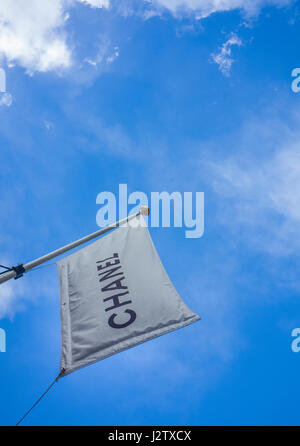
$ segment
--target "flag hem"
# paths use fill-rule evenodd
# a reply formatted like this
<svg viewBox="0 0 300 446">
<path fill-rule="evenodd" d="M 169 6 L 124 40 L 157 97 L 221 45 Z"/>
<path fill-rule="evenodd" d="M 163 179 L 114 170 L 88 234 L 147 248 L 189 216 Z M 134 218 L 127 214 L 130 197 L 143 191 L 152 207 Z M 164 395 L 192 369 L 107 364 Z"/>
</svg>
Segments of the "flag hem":
<svg viewBox="0 0 300 446">
<path fill-rule="evenodd" d="M 135 337 L 138 338 L 144 336 L 144 338 L 135 342 L 128 346 L 123 343 L 121 348 L 118 348 L 118 344 L 116 344 L 116 347 L 113 352 L 105 355 L 100 358 L 96 358 L 93 360 L 84 361 L 77 363 L 76 367 L 64 370 L 62 377 L 72 373 L 77 370 L 86 366 L 91 365 L 97 362 L 107 358 L 115 354 L 134 347 L 143 343 L 151 340 L 160 336 L 184 327 L 202 319 L 196 314 L 188 319 L 184 321 L 178 322 L 163 328 L 156 329 L 149 333 L 151 335 L 146 337 L 144 332 L 140 334 Z"/>
</svg>

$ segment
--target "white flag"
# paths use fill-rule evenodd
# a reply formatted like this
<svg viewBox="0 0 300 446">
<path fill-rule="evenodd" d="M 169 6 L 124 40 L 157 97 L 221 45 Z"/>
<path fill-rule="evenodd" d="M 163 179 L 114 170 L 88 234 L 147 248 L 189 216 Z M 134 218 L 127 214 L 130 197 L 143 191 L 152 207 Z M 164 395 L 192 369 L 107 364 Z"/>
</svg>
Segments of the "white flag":
<svg viewBox="0 0 300 446">
<path fill-rule="evenodd" d="M 142 216 L 137 216 L 125 227 L 121 227 L 77 252 L 57 262 L 60 286 L 61 318 L 61 376 L 68 374 L 80 368 L 151 339 L 199 320 L 199 316 L 190 310 L 181 299 L 171 282 L 162 264 L 154 246 L 147 227 L 140 224 L 144 221 Z"/>
</svg>

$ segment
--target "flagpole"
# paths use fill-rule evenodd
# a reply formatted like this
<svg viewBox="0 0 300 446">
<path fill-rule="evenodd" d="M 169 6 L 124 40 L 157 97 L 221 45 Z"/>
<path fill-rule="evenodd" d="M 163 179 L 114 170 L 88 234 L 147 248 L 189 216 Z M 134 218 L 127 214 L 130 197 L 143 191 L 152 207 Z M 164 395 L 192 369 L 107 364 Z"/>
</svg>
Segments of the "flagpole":
<svg viewBox="0 0 300 446">
<path fill-rule="evenodd" d="M 8 271 L 0 275 L 0 284 L 1 284 L 13 278 L 16 279 L 22 276 L 26 272 L 56 257 L 99 236 L 104 234 L 109 231 L 131 220 L 137 216 L 140 215 L 148 216 L 150 213 L 150 209 L 146 206 L 142 206 L 138 212 L 110 225 L 95 232 L 89 235 L 75 241 L 60 248 L 45 255 L 25 264 L 21 264 L 15 267 L 10 268 Z"/>
</svg>

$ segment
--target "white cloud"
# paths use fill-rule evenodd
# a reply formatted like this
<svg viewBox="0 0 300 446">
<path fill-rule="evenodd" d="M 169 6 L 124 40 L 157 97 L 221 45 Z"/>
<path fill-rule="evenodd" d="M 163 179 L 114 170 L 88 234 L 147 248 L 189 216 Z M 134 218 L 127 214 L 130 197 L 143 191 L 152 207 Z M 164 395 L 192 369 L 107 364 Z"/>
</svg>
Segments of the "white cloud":
<svg viewBox="0 0 300 446">
<path fill-rule="evenodd" d="M 110 4 L 110 0 L 77 0 L 83 3 L 85 3 L 89 5 L 94 8 L 101 8 L 106 7 L 104 8 L 109 8 Z"/>
<path fill-rule="evenodd" d="M 0 92 L 0 107 L 3 106 L 7 106 L 7 107 L 11 106 L 13 101 L 12 96 L 10 93 L 5 93 L 1 94 Z"/>
<path fill-rule="evenodd" d="M 103 68 L 103 64 L 110 64 L 112 63 L 119 57 L 120 51 L 119 47 L 117 46 L 112 47 L 110 43 L 107 39 L 103 39 L 103 43 L 102 41 L 98 46 L 98 49 L 97 54 L 93 57 L 86 57 L 83 61 L 96 68 L 97 68 L 102 65 L 102 69 Z"/>
<path fill-rule="evenodd" d="M 224 213 L 224 217 L 235 232 L 239 228 L 238 234 L 242 235 L 244 231 L 239 231 L 244 227 L 247 242 L 257 249 L 281 256 L 285 256 L 299 252 L 300 244 L 299 234 L 300 230 L 300 152 L 299 135 L 295 135 L 294 141 L 282 143 L 272 155 L 265 159 L 245 160 L 241 161 L 238 156 L 213 163 L 213 170 L 217 179 L 215 186 L 216 191 L 223 197 L 227 209 Z"/>
<path fill-rule="evenodd" d="M 41 298 L 46 299 L 56 299 L 58 294 L 58 289 L 55 265 L 51 262 L 40 267 L 38 267 L 28 272 L 21 279 L 7 281 L 0 285 L 0 320 L 6 318 L 12 320 L 18 312 L 26 311 L 27 307 L 33 305 L 38 305 Z M 4 265 L 10 265 L 16 262 L 8 262 L 6 256 L 0 253 L 0 258 Z M 0 268 L 2 272 L 4 270 Z"/>
<path fill-rule="evenodd" d="M 66 42 L 66 38 L 62 30 L 64 23 L 63 0 L 47 0 L 42 2 L 38 0 L 28 0 L 24 2 L 21 0 L 16 0 L 13 2 L 9 0 L 2 0 L 0 6 L 0 48 L 1 52 L 6 58 L 9 63 L 17 63 L 23 67 L 29 72 L 38 71 L 46 71 L 62 67 L 68 67 L 71 62 L 71 55 Z"/>
<path fill-rule="evenodd" d="M 219 66 L 219 70 L 226 76 L 229 76 L 232 64 L 233 64 L 234 60 L 231 56 L 232 56 L 232 51 L 231 47 L 237 45 L 235 46 L 240 46 L 242 45 L 242 41 L 240 40 L 236 34 L 232 34 L 231 36 L 222 46 L 219 53 L 215 53 L 211 54 L 212 60 Z"/>
<path fill-rule="evenodd" d="M 112 4 L 118 13 L 136 14 L 145 18 L 154 15 L 160 15 L 165 8 L 177 16 L 183 12 L 194 13 L 196 18 L 201 18 L 218 11 L 227 11 L 240 8 L 246 15 L 252 15 L 259 12 L 260 8 L 268 4 L 280 6 L 290 3 L 294 0 L 146 0 L 139 2 L 130 1 L 92 0 L 25 0 L 1 0 L 0 5 L 0 57 L 4 57 L 9 66 L 18 65 L 25 68 L 27 72 L 32 74 L 36 71 L 43 72 L 51 70 L 62 70 L 72 66 L 72 48 L 65 27 L 70 16 L 69 12 L 72 7 L 79 3 L 86 5 L 94 9 L 109 8 Z M 226 58 L 227 64 L 230 64 L 230 58 Z"/>
<path fill-rule="evenodd" d="M 292 3 L 294 0 L 148 0 L 148 2 L 167 9 L 175 15 L 187 12 L 191 12 L 196 13 L 197 18 L 203 18 L 217 12 L 221 12 L 239 9 L 247 16 L 252 16 L 258 13 L 261 8 L 267 5 L 283 6 Z"/>
<path fill-rule="evenodd" d="M 111 55 L 109 55 L 106 59 L 106 63 L 110 64 L 111 63 L 115 61 L 116 59 L 117 58 L 118 58 L 120 53 L 119 48 L 118 46 L 115 46 Z"/>
<path fill-rule="evenodd" d="M 68 68 L 72 63 L 72 53 L 64 27 L 69 17 L 68 9 L 77 4 L 76 0 L 27 0 L 25 2 L 22 0 L 1 0 L 0 7 L 0 55 L 5 57 L 7 64 L 11 66 L 17 64 L 25 68 L 28 73 L 32 73 L 36 71 L 43 72 Z M 86 4 L 94 8 L 109 7 L 109 0 L 77 0 Z"/>
<path fill-rule="evenodd" d="M 16 297 L 14 289 L 11 283 L 5 283 L 1 285 L 0 292 L 0 319 L 4 318 L 5 317 L 12 318 L 14 314 L 13 308 L 15 303 Z"/>
<path fill-rule="evenodd" d="M 4 283 L 0 285 L 0 320 L 3 318 L 8 318 L 12 320 L 16 313 L 25 309 L 24 300 L 25 292 L 26 290 L 23 282 L 12 280 Z M 5 257 L 1 256 L 2 261 L 6 264 L 10 263 L 4 262 L 4 258 Z M 3 271 L 3 269 L 0 270 Z"/>
</svg>

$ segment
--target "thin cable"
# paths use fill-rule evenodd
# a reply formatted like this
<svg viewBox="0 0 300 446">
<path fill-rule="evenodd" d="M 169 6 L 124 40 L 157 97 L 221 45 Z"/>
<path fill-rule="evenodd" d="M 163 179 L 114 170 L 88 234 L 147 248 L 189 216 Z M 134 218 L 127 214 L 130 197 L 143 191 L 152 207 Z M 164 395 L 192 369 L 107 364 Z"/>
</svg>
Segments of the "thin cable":
<svg viewBox="0 0 300 446">
<path fill-rule="evenodd" d="M 4 269 L 4 271 L 1 271 L 0 274 L 1 275 L 6 273 L 13 270 L 12 269 L 12 268 L 2 265 L 0 265 L 0 267 Z"/>
<path fill-rule="evenodd" d="M 33 409 L 41 400 L 49 391 L 58 380 L 60 376 L 59 374 L 47 389 L 39 398 L 34 404 L 23 416 L 17 423 L 16 426 L 18 426 L 26 417 Z"/>
<path fill-rule="evenodd" d="M 11 270 L 12 269 L 8 267 L 3 265 L 0 265 L 0 267 L 7 270 Z"/>
</svg>

